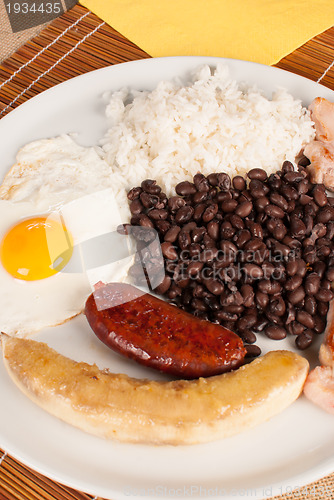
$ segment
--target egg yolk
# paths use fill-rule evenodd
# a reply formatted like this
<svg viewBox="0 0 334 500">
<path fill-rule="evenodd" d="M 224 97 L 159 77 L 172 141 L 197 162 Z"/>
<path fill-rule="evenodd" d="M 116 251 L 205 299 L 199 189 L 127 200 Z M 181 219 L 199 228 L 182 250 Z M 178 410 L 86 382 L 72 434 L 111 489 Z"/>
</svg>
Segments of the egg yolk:
<svg viewBox="0 0 334 500">
<path fill-rule="evenodd" d="M 45 279 L 55 274 L 65 267 L 72 255 L 73 251 L 73 241 L 70 234 L 62 223 L 49 217 L 35 217 L 24 220 L 20 222 L 10 229 L 2 240 L 0 248 L 0 257 L 3 267 L 14 277 L 22 280 L 31 281 Z"/>
</svg>

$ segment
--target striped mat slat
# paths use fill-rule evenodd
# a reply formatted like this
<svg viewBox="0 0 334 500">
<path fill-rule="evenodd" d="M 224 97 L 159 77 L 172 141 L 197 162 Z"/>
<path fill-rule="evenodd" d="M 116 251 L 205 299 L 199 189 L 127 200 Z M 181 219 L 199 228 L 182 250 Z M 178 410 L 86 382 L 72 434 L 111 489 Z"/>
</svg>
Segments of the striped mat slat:
<svg viewBox="0 0 334 500">
<path fill-rule="evenodd" d="M 47 26 L 38 36 L 28 42 L 0 65 L 0 117 L 4 116 L 25 101 L 45 90 L 66 80 L 84 73 L 113 64 L 151 57 L 81 5 L 77 5 Z M 0 450 L 0 500 L 93 500 L 92 496 L 68 488 L 53 481 L 32 470 Z M 331 28 L 308 42 L 298 49 L 281 60 L 276 66 L 311 79 L 334 89 L 334 28 Z M 317 500 L 321 498 L 334 498 L 334 473 L 306 487 L 304 491 L 285 495 L 274 498 L 282 500 Z"/>
<path fill-rule="evenodd" d="M 0 113 L 3 116 L 28 99 L 53 86 L 75 76 L 113 64 L 150 57 L 145 52 L 126 39 L 96 16 L 80 5 L 78 5 L 54 21 L 36 37 L 24 45 L 12 56 L 0 65 L 0 90 L 1 94 Z"/>
<path fill-rule="evenodd" d="M 4 459 L 0 465 L 0 500 L 4 499 L 11 500 L 92 500 L 92 496 L 74 490 L 65 486 L 61 485 L 23 465 L 11 457 L 6 454 Z"/>
<path fill-rule="evenodd" d="M 334 58 L 334 27 L 333 27 L 308 42 L 298 49 L 281 60 L 276 66 L 316 81 L 334 90 L 334 70 L 333 66 Z"/>
</svg>

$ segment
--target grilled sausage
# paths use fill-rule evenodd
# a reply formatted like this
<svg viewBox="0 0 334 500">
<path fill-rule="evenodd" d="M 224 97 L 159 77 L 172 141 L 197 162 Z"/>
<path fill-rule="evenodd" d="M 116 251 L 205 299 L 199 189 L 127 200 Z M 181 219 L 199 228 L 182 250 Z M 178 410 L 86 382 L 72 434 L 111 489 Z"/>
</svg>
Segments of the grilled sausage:
<svg viewBox="0 0 334 500">
<path fill-rule="evenodd" d="M 114 350 L 146 366 L 154 368 L 166 373 L 188 379 L 215 375 L 235 369 L 241 365 L 246 353 L 242 340 L 234 333 L 220 326 L 195 317 L 166 302 L 125 283 L 110 283 L 97 289 L 88 299 L 85 306 L 85 314 L 92 329 L 100 340 Z"/>
</svg>

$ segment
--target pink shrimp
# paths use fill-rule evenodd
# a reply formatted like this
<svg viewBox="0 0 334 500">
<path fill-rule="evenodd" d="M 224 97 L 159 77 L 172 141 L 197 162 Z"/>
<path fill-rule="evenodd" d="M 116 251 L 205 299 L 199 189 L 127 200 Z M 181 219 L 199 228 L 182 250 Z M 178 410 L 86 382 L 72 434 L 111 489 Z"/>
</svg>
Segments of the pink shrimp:
<svg viewBox="0 0 334 500">
<path fill-rule="evenodd" d="M 330 307 L 327 318 L 327 323 L 324 341 L 320 348 L 319 357 L 321 366 L 318 366 L 309 373 L 304 386 L 304 393 L 307 398 L 328 412 L 334 414 L 334 301 L 332 301 Z"/>
</svg>

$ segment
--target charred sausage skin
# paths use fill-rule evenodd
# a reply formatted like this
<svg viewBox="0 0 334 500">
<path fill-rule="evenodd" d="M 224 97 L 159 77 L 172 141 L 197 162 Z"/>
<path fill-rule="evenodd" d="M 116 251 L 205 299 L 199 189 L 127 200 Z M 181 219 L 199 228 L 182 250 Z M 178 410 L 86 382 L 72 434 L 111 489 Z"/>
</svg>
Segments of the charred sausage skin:
<svg viewBox="0 0 334 500">
<path fill-rule="evenodd" d="M 195 317 L 162 300 L 125 283 L 111 283 L 100 287 L 88 297 L 85 307 L 85 315 L 96 336 L 110 348 L 144 365 L 175 376 L 189 379 L 216 375 L 238 368 L 243 362 L 246 352 L 241 339 L 233 332 L 223 327 Z"/>
</svg>

